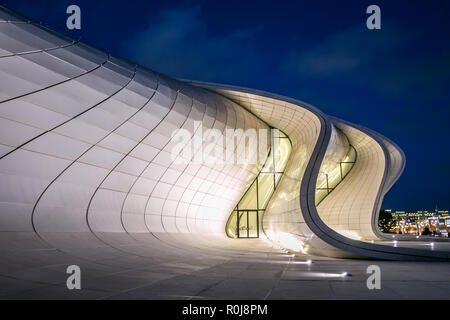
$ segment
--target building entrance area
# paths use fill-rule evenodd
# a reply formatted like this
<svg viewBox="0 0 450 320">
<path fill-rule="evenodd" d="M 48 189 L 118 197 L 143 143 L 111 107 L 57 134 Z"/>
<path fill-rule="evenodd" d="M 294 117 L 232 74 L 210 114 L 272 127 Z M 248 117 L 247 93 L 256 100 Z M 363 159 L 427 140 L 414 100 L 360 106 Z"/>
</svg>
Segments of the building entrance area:
<svg viewBox="0 0 450 320">
<path fill-rule="evenodd" d="M 246 210 L 244 211 L 238 211 L 237 218 L 238 238 L 259 238 L 259 216 L 257 210 Z"/>
<path fill-rule="evenodd" d="M 234 209 L 229 218 L 226 225 L 226 233 L 231 238 L 257 238 L 264 233 L 262 223 L 263 219 L 263 215 L 271 197 L 275 190 L 284 172 L 291 150 L 291 143 L 288 137 L 283 133 L 277 129 L 271 129 L 271 138 L 270 151 L 260 171 Z"/>
</svg>

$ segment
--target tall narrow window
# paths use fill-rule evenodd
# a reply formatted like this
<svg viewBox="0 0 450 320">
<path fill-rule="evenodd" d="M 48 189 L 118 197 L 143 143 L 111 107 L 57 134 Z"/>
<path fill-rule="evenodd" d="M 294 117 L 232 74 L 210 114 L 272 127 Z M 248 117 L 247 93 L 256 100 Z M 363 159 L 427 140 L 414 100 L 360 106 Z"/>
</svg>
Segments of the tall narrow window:
<svg viewBox="0 0 450 320">
<path fill-rule="evenodd" d="M 346 155 L 339 163 L 334 169 L 327 173 L 323 172 L 320 172 L 317 181 L 316 187 L 315 200 L 316 206 L 320 204 L 325 198 L 328 194 L 332 192 L 337 185 L 342 181 L 352 168 L 356 161 L 357 154 L 355 148 L 351 145 L 349 145 L 349 150 Z"/>
<path fill-rule="evenodd" d="M 287 163 L 291 150 L 291 143 L 288 137 L 283 133 L 277 129 L 271 129 L 271 144 L 269 154 L 261 170 L 231 214 L 226 225 L 226 232 L 229 237 L 234 238 L 258 238 L 262 232 L 262 220 L 264 212 L 274 191 L 279 183 Z"/>
</svg>

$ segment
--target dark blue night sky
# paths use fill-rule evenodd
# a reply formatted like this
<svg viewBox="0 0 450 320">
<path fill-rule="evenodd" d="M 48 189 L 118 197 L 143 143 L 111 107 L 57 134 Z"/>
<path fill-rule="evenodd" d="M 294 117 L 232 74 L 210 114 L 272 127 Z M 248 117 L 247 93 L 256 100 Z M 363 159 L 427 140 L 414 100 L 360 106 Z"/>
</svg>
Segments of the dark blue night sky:
<svg viewBox="0 0 450 320">
<path fill-rule="evenodd" d="M 450 180 L 449 120 L 450 114 L 450 1 L 385 1 L 315 0 L 286 2 L 282 1 L 207 0 L 201 1 L 90 1 L 69 0 L 39 1 L 1 0 L 2 4 L 68 35 L 109 52 L 171 76 L 244 86 L 294 97 L 314 105 L 326 113 L 370 128 L 390 138 L 404 150 L 407 160 L 405 172 L 384 199 L 383 208 L 414 210 L 419 209 L 433 209 L 437 205 L 443 209 L 450 209 L 450 196 L 448 184 Z M 382 30 L 367 30 L 366 25 L 366 7 L 375 3 L 381 7 Z M 66 28 L 66 7 L 75 3 L 81 7 L 81 31 L 71 31 Z"/>
</svg>

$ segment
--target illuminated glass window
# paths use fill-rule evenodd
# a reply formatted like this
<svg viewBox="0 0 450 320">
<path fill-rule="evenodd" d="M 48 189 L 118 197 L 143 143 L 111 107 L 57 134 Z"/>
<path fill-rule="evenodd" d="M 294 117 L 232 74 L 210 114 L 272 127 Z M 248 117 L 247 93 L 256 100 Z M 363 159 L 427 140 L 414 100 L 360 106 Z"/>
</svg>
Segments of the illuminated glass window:
<svg viewBox="0 0 450 320">
<path fill-rule="evenodd" d="M 316 206 L 320 204 L 327 195 L 332 192 L 337 185 L 341 182 L 350 171 L 355 163 L 357 155 L 354 147 L 351 144 L 348 152 L 342 161 L 340 161 L 338 166 L 328 173 L 320 172 L 317 181 L 316 187 L 315 200 Z"/>
<path fill-rule="evenodd" d="M 229 237 L 234 238 L 258 238 L 262 230 L 262 217 L 272 195 L 278 184 L 286 166 L 291 150 L 291 143 L 288 137 L 283 133 L 277 129 L 271 129 L 271 142 L 269 154 L 261 170 L 231 214 L 226 225 L 226 232 Z"/>
</svg>

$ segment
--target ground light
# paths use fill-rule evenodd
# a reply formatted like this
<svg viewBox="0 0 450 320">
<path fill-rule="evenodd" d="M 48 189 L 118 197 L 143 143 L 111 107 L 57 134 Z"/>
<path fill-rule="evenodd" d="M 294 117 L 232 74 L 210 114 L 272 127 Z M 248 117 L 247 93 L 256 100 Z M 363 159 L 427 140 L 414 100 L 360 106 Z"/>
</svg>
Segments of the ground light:
<svg viewBox="0 0 450 320">
<path fill-rule="evenodd" d="M 291 261 L 290 264 L 302 264 L 311 265 L 313 263 L 312 260 L 308 260 L 306 261 Z M 289 263 L 288 261 L 287 263 Z"/>
</svg>

